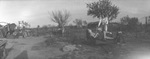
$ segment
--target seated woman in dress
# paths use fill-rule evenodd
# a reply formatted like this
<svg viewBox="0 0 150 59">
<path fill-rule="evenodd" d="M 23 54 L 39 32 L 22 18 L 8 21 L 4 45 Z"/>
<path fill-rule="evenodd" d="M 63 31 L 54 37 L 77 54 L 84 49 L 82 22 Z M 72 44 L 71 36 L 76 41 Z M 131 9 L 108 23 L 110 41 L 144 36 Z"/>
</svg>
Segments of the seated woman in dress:
<svg viewBox="0 0 150 59">
<path fill-rule="evenodd" d="M 104 38 L 102 28 L 88 28 L 86 31 L 87 41 L 93 44 L 97 43 L 96 42 L 96 40 L 103 40 Z"/>
</svg>

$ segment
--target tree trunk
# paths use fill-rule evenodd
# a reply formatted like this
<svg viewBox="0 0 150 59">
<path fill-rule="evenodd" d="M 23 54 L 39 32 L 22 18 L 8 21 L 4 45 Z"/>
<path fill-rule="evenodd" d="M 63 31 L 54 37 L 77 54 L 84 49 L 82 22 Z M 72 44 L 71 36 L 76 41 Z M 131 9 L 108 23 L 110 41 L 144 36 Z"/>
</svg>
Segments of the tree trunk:
<svg viewBox="0 0 150 59">
<path fill-rule="evenodd" d="M 64 36 L 65 29 L 66 28 L 62 27 L 62 31 L 61 35 Z"/>
<path fill-rule="evenodd" d="M 101 19 L 99 19 L 99 21 L 98 28 L 101 24 Z"/>
<path fill-rule="evenodd" d="M 106 21 L 105 26 L 105 30 L 107 33 L 108 29 L 108 18 L 106 18 L 105 21 Z"/>
</svg>

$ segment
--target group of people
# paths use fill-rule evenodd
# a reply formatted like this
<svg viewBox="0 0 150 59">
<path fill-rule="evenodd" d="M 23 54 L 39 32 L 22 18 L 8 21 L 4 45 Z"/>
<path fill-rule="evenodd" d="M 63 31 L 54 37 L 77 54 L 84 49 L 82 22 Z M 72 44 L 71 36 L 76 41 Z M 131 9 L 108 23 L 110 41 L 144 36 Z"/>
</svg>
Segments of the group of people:
<svg viewBox="0 0 150 59">
<path fill-rule="evenodd" d="M 112 39 L 117 40 L 115 41 L 119 44 L 121 41 L 121 36 L 122 38 L 121 34 L 122 36 L 122 31 L 110 32 L 108 30 L 108 26 L 107 28 L 108 22 L 99 22 L 98 26 L 95 27 L 91 26 L 92 27 L 89 26 L 86 33 L 87 34 L 86 37 L 87 35 L 87 40 L 92 43 L 96 43 L 96 40 L 105 41 L 108 39 Z"/>
</svg>

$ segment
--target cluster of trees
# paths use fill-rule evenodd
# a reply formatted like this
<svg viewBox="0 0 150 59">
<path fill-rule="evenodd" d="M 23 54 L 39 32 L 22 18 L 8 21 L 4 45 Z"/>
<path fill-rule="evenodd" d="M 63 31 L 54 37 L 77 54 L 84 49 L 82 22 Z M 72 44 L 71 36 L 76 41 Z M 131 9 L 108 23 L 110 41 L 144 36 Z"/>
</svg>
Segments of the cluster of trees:
<svg viewBox="0 0 150 59">
<path fill-rule="evenodd" d="M 119 8 L 115 5 L 112 4 L 110 0 L 100 0 L 98 1 L 86 4 L 88 9 L 87 14 L 88 15 L 93 16 L 95 19 L 95 17 L 99 19 L 99 23 L 100 25 L 103 20 L 107 23 L 106 25 L 105 23 L 106 28 L 105 26 L 105 30 L 107 30 L 107 25 L 110 22 L 116 18 L 119 13 Z M 65 29 L 64 30 L 65 25 L 67 25 L 69 21 L 70 13 L 66 11 L 62 12 L 63 11 L 55 11 L 57 12 L 52 12 L 52 16 L 51 20 L 59 25 L 57 26 L 62 29 L 62 33 L 63 33 Z M 122 25 L 122 29 L 125 31 L 133 31 L 138 30 L 136 29 L 140 27 L 138 26 L 142 24 L 140 23 L 139 22 L 137 17 L 132 17 L 126 16 L 120 19 L 122 21 L 120 22 Z M 75 23 L 77 26 L 78 27 L 86 26 L 87 24 L 87 22 L 82 20 L 83 19 L 76 19 L 72 22 Z M 49 14 L 50 16 L 50 13 Z"/>
<path fill-rule="evenodd" d="M 109 24 L 109 22 L 110 22 L 116 18 L 119 13 L 119 8 L 115 5 L 112 4 L 110 0 L 99 0 L 99 1 L 87 4 L 88 11 L 87 15 L 92 15 L 90 16 L 97 17 L 99 19 L 99 23 L 103 20 L 107 21 L 106 22 L 106 24 L 105 27 L 106 25 L 105 29 L 107 32 L 107 24 Z M 143 29 L 142 27 L 142 23 L 140 23 L 137 17 L 129 17 L 128 15 L 124 17 L 123 17 L 120 19 L 121 23 L 121 30 L 126 31 L 139 31 Z"/>
<path fill-rule="evenodd" d="M 18 21 L 18 25 L 19 23 L 18 29 L 25 28 L 29 28 L 31 26 L 28 22 L 22 21 Z"/>
<path fill-rule="evenodd" d="M 141 30 L 139 28 L 141 24 L 138 19 L 137 17 L 129 17 L 128 15 L 124 17 L 123 17 L 119 20 L 121 20 L 122 27 L 124 28 L 121 28 L 125 31 L 134 31 Z"/>
<path fill-rule="evenodd" d="M 102 18 L 103 19 L 107 18 L 106 22 L 107 20 L 107 22 L 112 20 L 116 18 L 119 12 L 119 8 L 116 6 L 112 4 L 110 0 L 99 0 L 99 1 L 87 4 L 87 8 L 89 9 L 87 14 L 89 15 L 93 15 L 91 16 L 96 17 L 100 19 L 100 22 Z M 52 16 L 53 16 L 51 19 L 52 21 L 58 24 L 58 27 L 62 29 L 62 34 L 64 31 L 64 27 L 68 22 L 68 18 L 70 17 L 70 13 L 66 11 L 62 12 L 60 11 L 56 11 L 58 12 L 52 12 Z M 83 25 L 84 22 L 87 23 L 87 22 L 84 21 L 83 23 L 83 21 L 79 19 L 77 19 L 73 22 L 76 24 L 77 24 L 80 28 L 82 24 Z"/>
<path fill-rule="evenodd" d="M 82 28 L 82 27 L 87 25 L 87 21 L 80 19 L 76 19 L 72 22 L 75 23 L 76 26 Z"/>
</svg>

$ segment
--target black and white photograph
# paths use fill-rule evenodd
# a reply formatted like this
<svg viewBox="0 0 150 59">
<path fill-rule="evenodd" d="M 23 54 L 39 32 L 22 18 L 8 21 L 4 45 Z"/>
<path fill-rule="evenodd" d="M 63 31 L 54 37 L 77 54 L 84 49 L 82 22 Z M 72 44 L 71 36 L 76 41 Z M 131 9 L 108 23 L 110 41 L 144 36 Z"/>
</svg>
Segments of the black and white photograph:
<svg viewBox="0 0 150 59">
<path fill-rule="evenodd" d="M 150 0 L 0 0 L 0 59 L 150 59 Z"/>
</svg>

